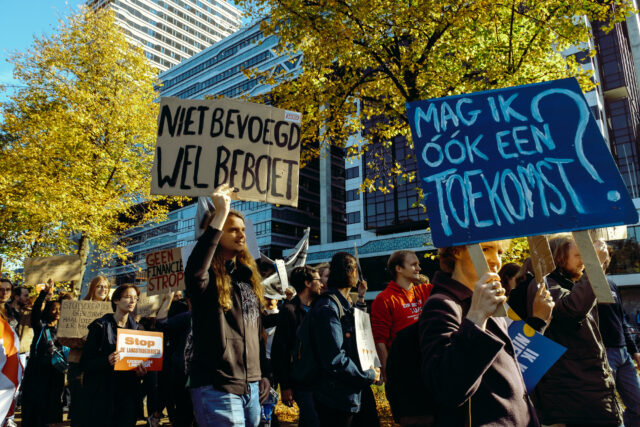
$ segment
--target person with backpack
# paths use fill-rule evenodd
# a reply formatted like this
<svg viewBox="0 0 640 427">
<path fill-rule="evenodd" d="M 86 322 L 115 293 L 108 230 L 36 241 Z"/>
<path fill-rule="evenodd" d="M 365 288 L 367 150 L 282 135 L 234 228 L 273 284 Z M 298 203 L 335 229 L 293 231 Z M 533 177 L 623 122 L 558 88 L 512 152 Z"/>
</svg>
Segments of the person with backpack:
<svg viewBox="0 0 640 427">
<path fill-rule="evenodd" d="M 54 423 L 62 422 L 63 403 L 62 398 L 66 366 L 66 357 L 63 363 L 55 363 L 64 350 L 57 340 L 57 326 L 60 315 L 60 302 L 51 299 L 54 291 L 53 283 L 50 279 L 34 303 L 31 315 L 31 322 L 34 332 L 34 338 L 31 346 L 29 362 L 26 367 L 22 384 L 22 426 L 29 427 L 39 427 Z"/>
<path fill-rule="evenodd" d="M 296 334 L 301 323 L 311 308 L 312 302 L 322 293 L 323 285 L 321 281 L 319 272 L 314 268 L 309 266 L 301 266 L 293 269 L 289 278 L 289 283 L 296 289 L 296 296 L 290 301 L 285 302 L 281 308 L 271 350 L 273 371 L 276 379 L 280 385 L 282 402 L 287 406 L 292 407 L 295 400 L 299 408 L 298 427 L 318 427 L 317 414 L 314 407 L 312 391 L 308 385 L 296 383 L 291 377 L 292 363 L 295 351 Z"/>
<path fill-rule="evenodd" d="M 506 318 L 491 316 L 506 299 L 505 290 L 501 285 L 498 273 L 505 242 L 486 242 L 480 244 L 491 271 L 478 278 L 466 246 L 439 248 L 441 270 L 433 278 L 434 287 L 421 315 L 419 323 L 420 336 L 421 370 L 424 382 L 436 404 L 435 426 L 471 426 L 496 425 L 526 427 L 536 427 L 540 425 L 534 408 L 528 395 L 511 340 L 508 334 Z"/>
<path fill-rule="evenodd" d="M 270 371 L 266 356 L 261 315 L 264 304 L 263 290 L 257 266 L 246 245 L 244 218 L 241 213 L 230 209 L 230 196 L 233 190 L 224 184 L 217 188 L 212 195 L 214 213 L 205 218 L 201 225 L 205 230 L 198 240 L 187 262 L 185 270 L 185 280 L 192 307 L 192 358 L 188 361 L 189 377 L 194 414 L 199 427 L 216 426 L 258 426 L 260 422 L 261 404 L 269 395 L 270 385 L 268 378 Z"/>
<path fill-rule="evenodd" d="M 356 259 L 348 253 L 338 252 L 332 257 L 327 285 L 328 290 L 317 299 L 310 312 L 311 337 L 319 368 L 319 377 L 313 394 L 320 425 L 333 427 L 350 426 L 355 417 L 378 420 L 377 413 L 362 413 L 361 408 L 361 398 L 363 389 L 380 381 L 380 368 L 361 369 L 356 343 L 356 333 L 354 315 L 354 308 L 349 301 L 348 297 L 350 290 L 358 285 L 359 279 Z M 366 405 L 370 411 L 375 411 L 375 406 Z"/>
</svg>

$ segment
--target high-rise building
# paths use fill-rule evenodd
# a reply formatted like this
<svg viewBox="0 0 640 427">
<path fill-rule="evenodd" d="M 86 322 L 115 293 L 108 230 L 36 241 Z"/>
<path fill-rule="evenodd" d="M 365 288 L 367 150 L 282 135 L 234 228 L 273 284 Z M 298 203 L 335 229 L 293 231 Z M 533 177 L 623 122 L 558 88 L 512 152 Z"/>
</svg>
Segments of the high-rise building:
<svg viewBox="0 0 640 427">
<path fill-rule="evenodd" d="M 226 0 L 88 0 L 87 5 L 91 8 L 111 8 L 115 13 L 117 22 L 131 43 L 142 47 L 148 59 L 161 71 L 165 71 L 233 33 L 240 28 L 241 12 Z"/>
<path fill-rule="evenodd" d="M 242 212 L 253 224 L 260 250 L 270 258 L 280 258 L 284 250 L 295 246 L 307 227 L 311 228 L 310 239 L 311 244 L 346 239 L 344 188 L 344 152 L 332 147 L 330 154 L 310 162 L 300 170 L 298 208 L 255 202 L 233 201 L 232 207 Z M 277 37 L 265 37 L 260 30 L 260 25 L 256 24 L 239 31 L 186 60 L 160 75 L 160 96 L 173 96 L 188 99 L 201 99 L 206 96 L 224 96 L 232 98 L 242 95 L 259 96 L 266 94 L 270 88 L 258 79 L 246 76 L 243 71 L 255 67 L 259 70 L 277 73 L 284 71 L 292 79 L 300 72 L 301 54 L 290 58 L 276 55 Z M 159 224 L 148 224 L 128 230 L 120 237 L 132 253 L 131 257 L 123 262 L 115 259 L 108 267 L 94 266 L 95 274 L 99 273 L 108 276 L 117 284 L 143 282 L 145 276 L 138 271 L 146 269 L 144 254 L 165 248 L 183 246 L 193 241 L 194 222 L 196 210 L 194 203 L 170 212 L 168 220 Z M 320 184 L 320 177 L 327 174 L 331 184 L 328 188 Z M 330 215 L 321 215 L 321 206 L 330 206 Z"/>
</svg>

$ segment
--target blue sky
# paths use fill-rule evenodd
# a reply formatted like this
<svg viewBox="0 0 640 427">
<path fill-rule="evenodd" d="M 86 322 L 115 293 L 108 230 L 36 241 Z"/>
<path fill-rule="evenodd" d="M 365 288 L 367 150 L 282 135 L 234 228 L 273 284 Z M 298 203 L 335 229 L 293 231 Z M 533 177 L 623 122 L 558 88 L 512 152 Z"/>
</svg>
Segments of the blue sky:
<svg viewBox="0 0 640 427">
<path fill-rule="evenodd" d="M 84 3 L 84 0 L 2 0 L 2 13 L 0 13 L 0 84 L 13 85 L 17 83 L 12 76 L 13 66 L 7 62 L 8 55 L 15 51 L 24 51 L 32 45 L 34 35 L 50 34 L 57 27 L 59 19 L 69 14 L 69 10 L 77 10 L 78 6 Z"/>
</svg>

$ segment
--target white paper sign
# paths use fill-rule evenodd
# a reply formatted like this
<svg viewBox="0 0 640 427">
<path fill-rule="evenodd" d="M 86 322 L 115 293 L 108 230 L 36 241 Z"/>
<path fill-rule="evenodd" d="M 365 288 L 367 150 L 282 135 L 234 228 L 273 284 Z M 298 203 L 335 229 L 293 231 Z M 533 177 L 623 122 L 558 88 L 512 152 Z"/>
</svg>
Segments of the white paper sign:
<svg viewBox="0 0 640 427">
<path fill-rule="evenodd" d="M 372 368 L 370 366 L 379 367 L 382 365 L 381 364 L 376 351 L 372 331 L 369 314 L 359 309 L 355 309 L 354 313 L 356 332 L 356 343 L 362 370 L 365 371 Z"/>
<path fill-rule="evenodd" d="M 276 260 L 275 261 L 275 265 L 276 271 L 280 280 L 282 293 L 287 289 L 288 285 L 288 278 L 285 264 L 284 260 L 280 259 Z"/>
<path fill-rule="evenodd" d="M 254 259 L 260 259 L 260 253 L 254 226 L 252 220 L 249 218 L 245 218 L 245 238 L 247 247 L 249 251 Z"/>
</svg>

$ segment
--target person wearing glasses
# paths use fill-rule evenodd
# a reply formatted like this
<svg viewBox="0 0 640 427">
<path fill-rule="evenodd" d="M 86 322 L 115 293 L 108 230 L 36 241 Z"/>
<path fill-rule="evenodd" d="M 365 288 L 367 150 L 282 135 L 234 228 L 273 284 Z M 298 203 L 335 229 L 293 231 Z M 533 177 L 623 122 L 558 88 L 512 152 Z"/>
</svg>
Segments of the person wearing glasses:
<svg viewBox="0 0 640 427">
<path fill-rule="evenodd" d="M 296 331 L 311 308 L 312 302 L 322 293 L 323 285 L 318 269 L 308 266 L 301 266 L 293 269 L 290 275 L 289 282 L 296 290 L 296 294 L 291 301 L 285 302 L 281 308 L 271 350 L 272 359 L 272 366 L 276 380 L 280 385 L 282 392 L 282 402 L 292 408 L 294 400 L 297 404 L 300 412 L 298 426 L 303 427 L 318 427 L 317 415 L 314 407 L 312 391 L 299 384 L 295 384 L 291 379 L 292 362 L 291 357 L 296 338 Z"/>
<path fill-rule="evenodd" d="M 140 364 L 135 371 L 114 371 L 114 366 L 120 359 L 120 354 L 116 349 L 117 329 L 138 329 L 138 325 L 132 314 L 139 299 L 140 291 L 136 286 L 129 284 L 118 286 L 112 296 L 111 305 L 114 312 L 105 315 L 91 323 L 88 327 L 89 331 L 80 363 L 83 372 L 84 388 L 83 393 L 85 405 L 79 426 L 120 426 L 124 427 L 136 425 L 138 408 L 140 404 L 140 378 L 146 374 L 146 369 Z"/>
</svg>

